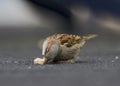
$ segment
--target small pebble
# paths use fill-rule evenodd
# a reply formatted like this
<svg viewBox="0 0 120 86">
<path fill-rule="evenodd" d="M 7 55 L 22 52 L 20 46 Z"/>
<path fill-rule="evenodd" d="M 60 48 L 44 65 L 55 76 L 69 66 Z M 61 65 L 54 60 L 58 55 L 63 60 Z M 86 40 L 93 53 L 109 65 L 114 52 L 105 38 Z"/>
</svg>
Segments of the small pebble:
<svg viewBox="0 0 120 86">
<path fill-rule="evenodd" d="M 19 61 L 15 61 L 13 62 L 17 64 L 18 62 Z"/>
<path fill-rule="evenodd" d="M 11 63 L 11 61 L 7 60 L 6 63 Z"/>
<path fill-rule="evenodd" d="M 111 61 L 114 62 L 114 60 Z"/>
<path fill-rule="evenodd" d="M 98 60 L 101 60 L 101 58 L 98 58 Z"/>
<path fill-rule="evenodd" d="M 117 57 L 116 55 L 115 59 L 119 59 L 118 55 Z"/>
<path fill-rule="evenodd" d="M 28 69 L 31 69 L 31 66 L 29 66 Z"/>
</svg>

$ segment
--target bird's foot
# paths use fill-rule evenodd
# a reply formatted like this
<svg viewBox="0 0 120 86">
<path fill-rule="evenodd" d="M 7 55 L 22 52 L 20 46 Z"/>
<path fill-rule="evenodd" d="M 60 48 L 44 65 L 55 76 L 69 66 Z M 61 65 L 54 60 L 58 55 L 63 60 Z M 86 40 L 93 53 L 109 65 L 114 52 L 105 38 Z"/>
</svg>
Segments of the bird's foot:
<svg viewBox="0 0 120 86">
<path fill-rule="evenodd" d="M 74 63 L 73 58 L 72 60 L 60 61 L 60 63 L 65 64 L 70 64 Z"/>
</svg>

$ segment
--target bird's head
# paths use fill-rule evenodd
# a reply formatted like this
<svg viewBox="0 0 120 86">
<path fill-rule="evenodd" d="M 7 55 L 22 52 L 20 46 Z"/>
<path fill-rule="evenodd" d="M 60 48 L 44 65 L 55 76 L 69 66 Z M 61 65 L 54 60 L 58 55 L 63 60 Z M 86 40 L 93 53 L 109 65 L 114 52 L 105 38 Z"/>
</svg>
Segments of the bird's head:
<svg viewBox="0 0 120 86">
<path fill-rule="evenodd" d="M 42 47 L 42 55 L 47 58 L 52 58 L 56 57 L 59 51 L 59 46 L 60 46 L 58 41 L 54 40 L 56 39 L 51 39 L 49 40 L 45 40 Z"/>
</svg>

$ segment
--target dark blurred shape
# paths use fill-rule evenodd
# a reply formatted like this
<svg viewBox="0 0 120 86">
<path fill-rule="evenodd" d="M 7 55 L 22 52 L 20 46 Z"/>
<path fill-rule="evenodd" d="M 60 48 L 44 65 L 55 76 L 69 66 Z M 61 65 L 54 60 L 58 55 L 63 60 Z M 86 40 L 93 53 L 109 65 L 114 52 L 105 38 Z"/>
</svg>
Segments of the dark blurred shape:
<svg viewBox="0 0 120 86">
<path fill-rule="evenodd" d="M 59 2 L 56 0 L 27 0 L 30 1 L 38 6 L 46 8 L 49 10 L 56 12 L 64 16 L 64 17 L 69 19 L 70 15 L 70 12 L 68 8 L 67 10 L 67 5 L 65 3 Z"/>
<path fill-rule="evenodd" d="M 58 14 L 63 16 L 64 17 L 67 24 L 66 31 L 65 29 L 63 30 L 67 33 L 73 33 L 73 29 L 71 21 L 71 14 L 70 10 L 66 4 L 62 2 L 55 0 L 26 0 L 36 5 L 36 8 L 40 9 L 38 8 L 41 7 L 46 8 L 46 9 L 54 12 Z"/>
<path fill-rule="evenodd" d="M 80 33 L 84 32 L 83 33 L 87 31 L 89 27 L 90 28 L 94 28 L 90 26 L 92 25 L 95 24 L 101 25 L 100 24 L 97 19 L 98 18 L 98 14 L 99 16 L 107 14 L 105 13 L 110 14 L 106 16 L 112 15 L 113 18 L 117 16 L 119 17 L 120 16 L 120 12 L 119 10 L 120 6 L 120 2 L 117 0 L 26 0 L 28 1 L 35 5 L 39 10 L 39 7 L 42 7 L 54 12 L 64 17 L 67 22 L 67 27 L 63 29 L 65 31 L 63 32 L 70 33 L 75 33 L 75 29 L 78 29 L 82 32 Z M 93 31 L 94 33 L 94 30 L 90 30 Z M 116 27 L 115 25 L 114 27 Z"/>
<path fill-rule="evenodd" d="M 67 10 L 66 7 L 72 5 L 73 4 L 77 4 L 75 3 L 80 4 L 84 4 L 91 8 L 93 10 L 99 12 L 109 12 L 113 14 L 120 15 L 120 10 L 119 12 L 120 5 L 120 1 L 118 0 L 27 0 L 30 1 L 36 4 L 37 5 L 42 6 L 51 10 L 55 11 L 59 13 L 63 13 L 61 14 L 67 17 L 69 14 L 68 8 Z"/>
</svg>

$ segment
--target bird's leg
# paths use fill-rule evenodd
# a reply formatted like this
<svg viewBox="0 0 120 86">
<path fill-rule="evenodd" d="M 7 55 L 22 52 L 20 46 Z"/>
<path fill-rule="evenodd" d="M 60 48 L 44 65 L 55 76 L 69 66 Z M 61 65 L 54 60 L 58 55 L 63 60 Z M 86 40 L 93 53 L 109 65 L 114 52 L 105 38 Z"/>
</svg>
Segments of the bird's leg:
<svg viewBox="0 0 120 86">
<path fill-rule="evenodd" d="M 73 59 L 68 59 L 70 60 L 61 61 L 59 62 L 65 64 L 69 64 L 74 63 Z"/>
<path fill-rule="evenodd" d="M 47 59 L 46 62 L 47 63 L 49 64 L 54 63 L 53 60 L 54 59 Z"/>
</svg>

